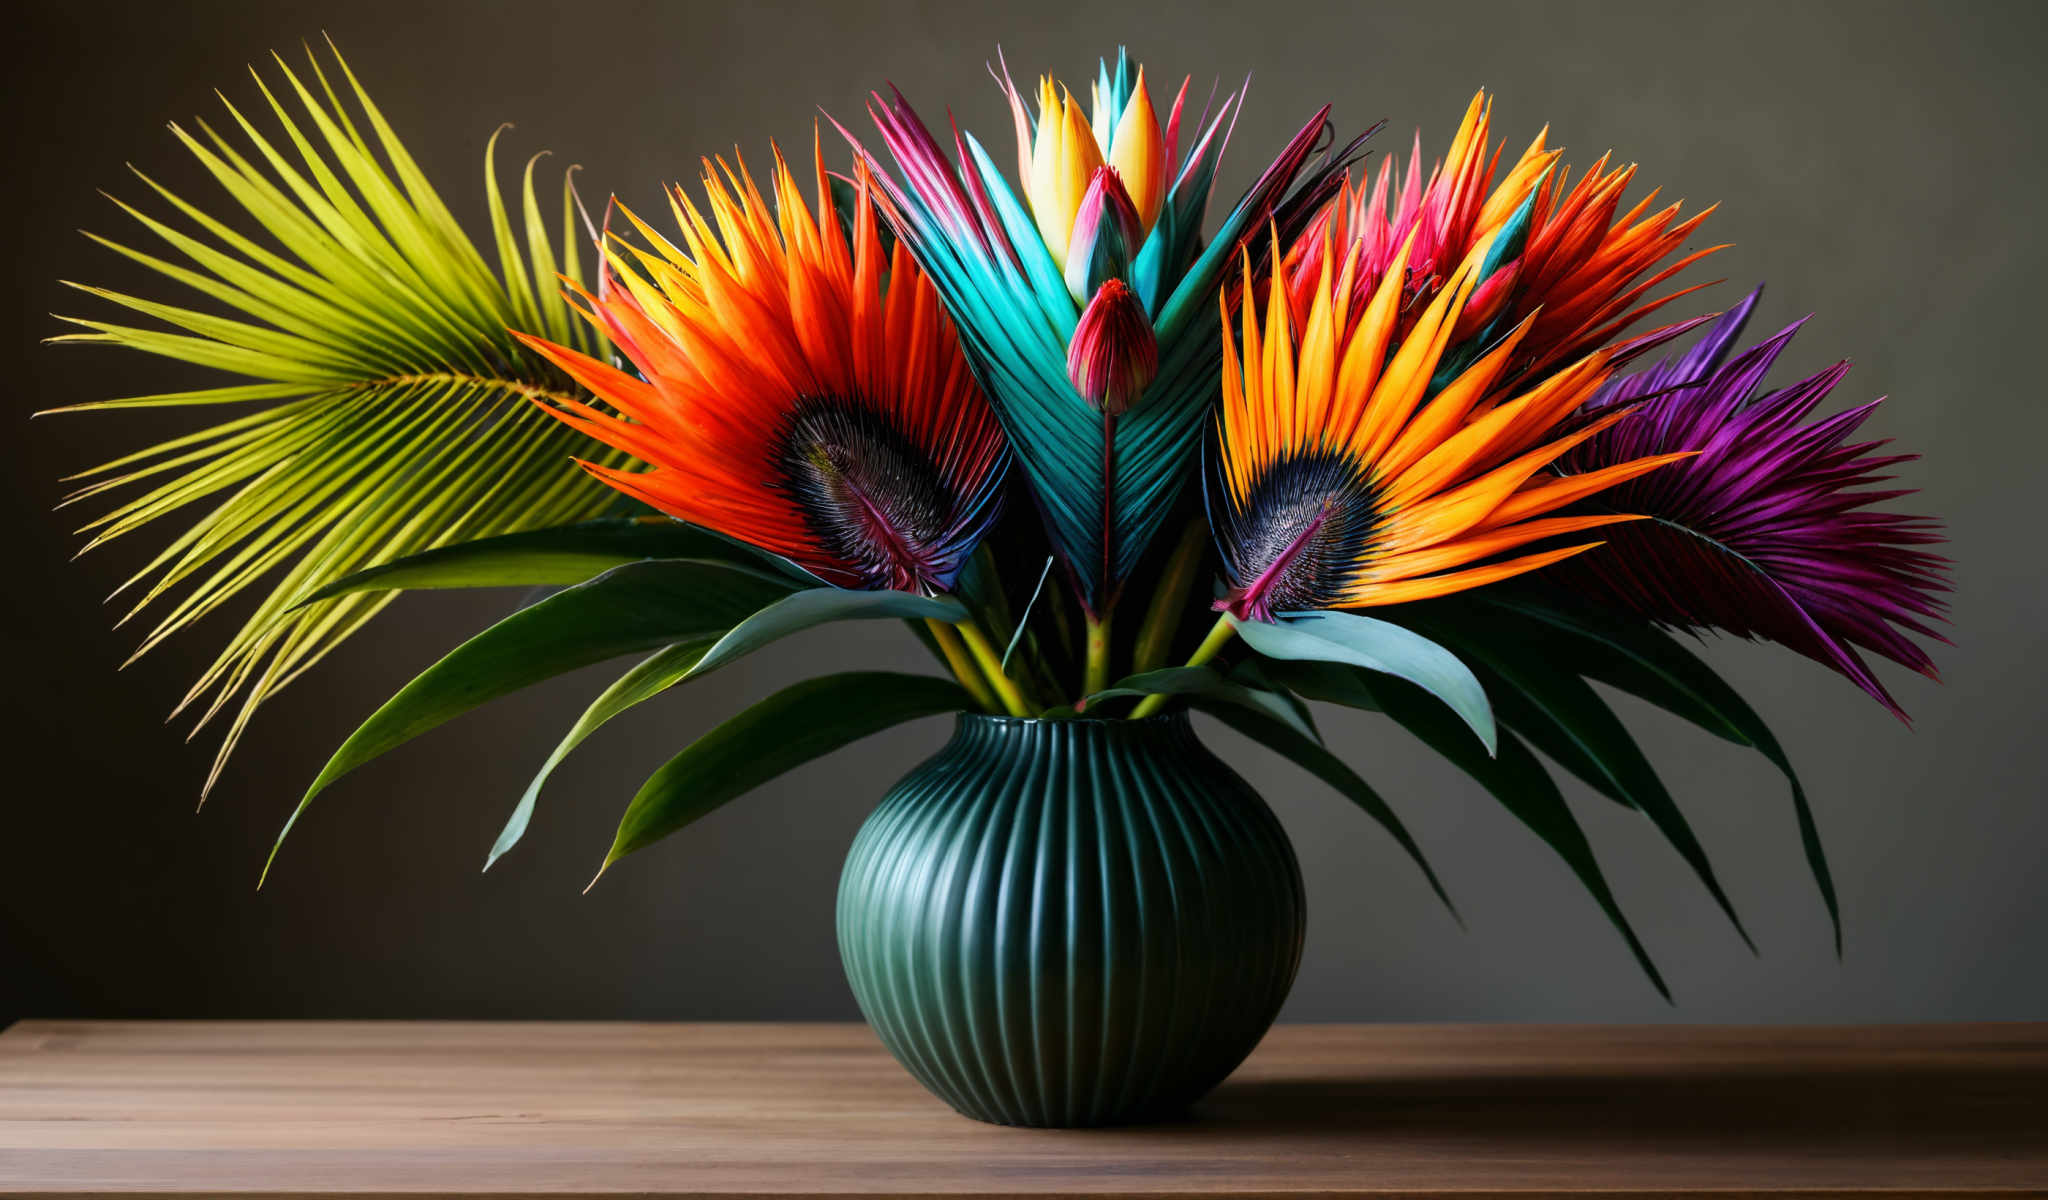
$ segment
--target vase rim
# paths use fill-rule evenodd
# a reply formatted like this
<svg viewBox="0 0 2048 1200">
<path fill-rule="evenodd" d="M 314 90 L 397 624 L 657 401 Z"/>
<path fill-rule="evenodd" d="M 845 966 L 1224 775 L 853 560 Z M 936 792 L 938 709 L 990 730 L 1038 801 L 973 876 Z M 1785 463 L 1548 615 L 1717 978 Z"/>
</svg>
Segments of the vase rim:
<svg viewBox="0 0 2048 1200">
<path fill-rule="evenodd" d="M 958 714 L 960 722 L 997 726 L 1045 726 L 1058 725 L 1121 728 L 1133 730 L 1156 729 L 1187 722 L 1188 712 L 1184 707 L 1170 709 L 1148 717 L 1133 719 L 1078 716 L 1070 717 L 1024 717 L 963 711 Z"/>
</svg>

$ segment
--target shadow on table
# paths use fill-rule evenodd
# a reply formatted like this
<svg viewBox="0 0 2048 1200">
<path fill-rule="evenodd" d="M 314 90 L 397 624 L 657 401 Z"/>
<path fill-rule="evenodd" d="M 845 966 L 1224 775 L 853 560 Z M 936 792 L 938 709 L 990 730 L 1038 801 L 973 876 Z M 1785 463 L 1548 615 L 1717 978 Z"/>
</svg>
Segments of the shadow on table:
<svg viewBox="0 0 2048 1200">
<path fill-rule="evenodd" d="M 1910 1131 L 1916 1146 L 1951 1148 L 1980 1144 L 2013 1144 L 2014 1134 L 2048 1141 L 2048 1079 L 2027 1071 L 1891 1068 L 1665 1074 L 1652 1078 L 1615 1073 L 1564 1073 L 1397 1077 L 1256 1078 L 1227 1081 L 1190 1113 L 1193 1123 L 1277 1135 L 1379 1130 L 1426 1136 L 1434 1132 L 1463 1139 L 1565 1141 L 1583 1137 L 1611 1144 L 1618 1130 L 1661 1142 L 1691 1139 L 1860 1143 L 1887 1142 Z"/>
</svg>

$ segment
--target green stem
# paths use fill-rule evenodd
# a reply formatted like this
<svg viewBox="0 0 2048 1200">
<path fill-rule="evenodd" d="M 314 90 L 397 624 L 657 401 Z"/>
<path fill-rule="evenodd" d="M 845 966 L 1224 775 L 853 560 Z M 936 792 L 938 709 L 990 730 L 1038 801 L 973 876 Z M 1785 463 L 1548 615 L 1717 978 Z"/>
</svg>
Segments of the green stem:
<svg viewBox="0 0 2048 1200">
<path fill-rule="evenodd" d="M 1033 714 L 1018 685 L 1003 671 L 1000 654 L 977 624 L 969 620 L 958 625 L 958 632 L 1002 702 L 1009 715 L 1016 717 L 1027 717 Z"/>
<path fill-rule="evenodd" d="M 1235 627 L 1230 623 L 1229 613 L 1220 615 L 1203 641 L 1185 665 L 1191 668 L 1204 665 L 1215 657 L 1235 634 Z M 1154 694 L 1143 699 L 1130 715 L 1132 720 L 1152 716 L 1165 705 L 1168 697 L 1162 694 Z"/>
<path fill-rule="evenodd" d="M 1146 673 L 1164 665 L 1181 622 L 1181 615 L 1206 546 L 1207 522 L 1198 518 L 1189 523 L 1166 565 L 1135 642 L 1133 656 L 1133 673 Z"/>
<path fill-rule="evenodd" d="M 1086 653 L 1082 694 L 1084 698 L 1106 689 L 1109 683 L 1110 647 L 1110 627 L 1114 611 L 1106 610 L 1099 618 L 1092 613 L 1083 612 L 1086 629 Z"/>
<path fill-rule="evenodd" d="M 951 624 L 927 617 L 926 623 L 947 664 L 963 687 L 969 692 L 982 710 L 991 713 L 999 712 L 1000 704 L 958 633 Z"/>
</svg>

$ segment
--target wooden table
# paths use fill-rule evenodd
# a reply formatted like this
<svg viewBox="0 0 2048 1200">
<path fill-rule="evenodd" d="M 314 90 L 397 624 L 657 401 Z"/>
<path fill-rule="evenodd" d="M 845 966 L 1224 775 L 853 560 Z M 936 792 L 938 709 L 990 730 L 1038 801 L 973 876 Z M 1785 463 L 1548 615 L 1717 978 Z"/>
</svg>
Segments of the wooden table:
<svg viewBox="0 0 2048 1200">
<path fill-rule="evenodd" d="M 1284 1026 L 1186 1122 L 1100 1131 L 1017 1131 L 967 1121 L 920 1090 L 861 1025 L 26 1022 L 0 1033 L 0 1195 L 320 1196 L 1057 1195 L 1341 1196 L 1798 1195 L 2048 1193 L 2048 1025 L 1962 1025 L 1856 1029 L 1434 1026 Z"/>
</svg>

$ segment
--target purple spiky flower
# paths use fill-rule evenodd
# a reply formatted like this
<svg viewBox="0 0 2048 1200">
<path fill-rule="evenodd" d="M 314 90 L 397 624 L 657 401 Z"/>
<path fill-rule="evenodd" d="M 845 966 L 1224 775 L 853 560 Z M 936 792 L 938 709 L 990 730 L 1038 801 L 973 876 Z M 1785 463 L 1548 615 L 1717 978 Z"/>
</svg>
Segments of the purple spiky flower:
<svg viewBox="0 0 2048 1200">
<path fill-rule="evenodd" d="M 1560 466 L 1580 472 L 1655 454 L 1695 450 L 1696 456 L 1616 487 L 1601 496 L 1601 505 L 1652 518 L 1613 527 L 1604 547 L 1560 567 L 1558 580 L 1589 598 L 1615 603 L 1665 625 L 1690 630 L 1714 628 L 1741 636 L 1778 642 L 1841 673 L 1903 720 L 1907 717 L 1858 651 L 1869 651 L 1937 679 L 1934 662 L 1910 634 L 1947 643 L 1928 623 L 1944 619 L 1948 560 L 1923 548 L 1945 540 L 1935 520 L 1876 509 L 1914 490 L 1877 488 L 1889 468 L 1918 456 L 1878 454 L 1887 441 L 1848 442 L 1881 399 L 1819 419 L 1808 419 L 1848 370 L 1846 360 L 1775 392 L 1760 393 L 1761 382 L 1803 321 L 1731 357 L 1732 348 L 1761 295 L 1761 287 L 1719 318 L 1690 352 L 1609 383 L 1587 407 L 1588 415 L 1633 403 L 1637 413 L 1580 446 Z"/>
</svg>

